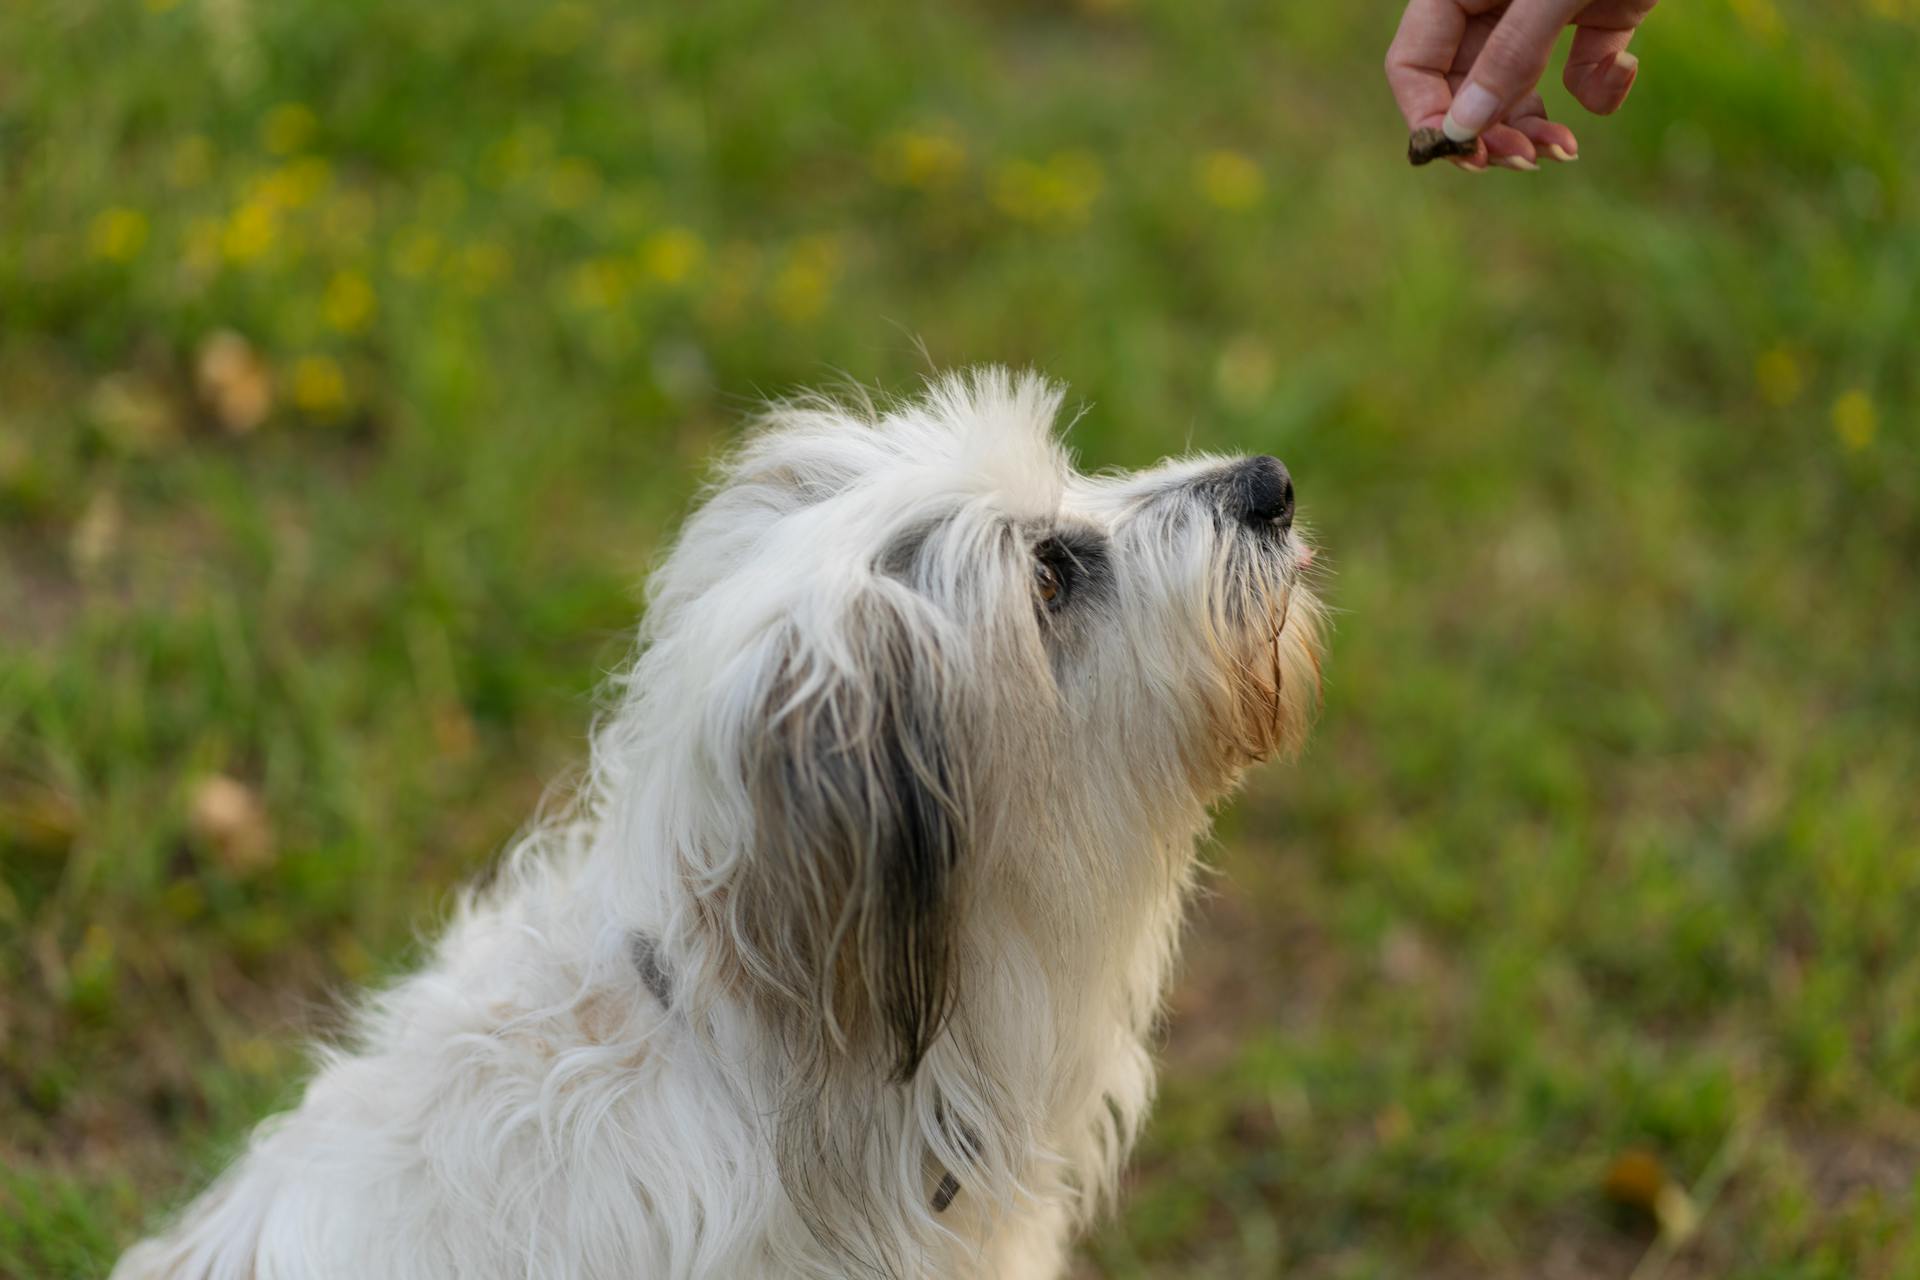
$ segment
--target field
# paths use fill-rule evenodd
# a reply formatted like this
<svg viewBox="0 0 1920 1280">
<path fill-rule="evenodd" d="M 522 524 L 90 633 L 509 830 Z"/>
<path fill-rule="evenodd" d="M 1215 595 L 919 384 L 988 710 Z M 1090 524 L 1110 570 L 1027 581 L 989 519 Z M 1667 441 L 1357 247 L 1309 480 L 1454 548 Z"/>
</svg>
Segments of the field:
<svg viewBox="0 0 1920 1280">
<path fill-rule="evenodd" d="M 0 1276 L 91 1276 L 299 1086 L 303 1040 L 336 1024 L 339 993 L 407 966 L 422 932 L 579 761 L 599 682 L 625 657 L 645 568 L 756 397 L 846 379 L 908 391 L 929 367 L 992 361 L 1041 367 L 1071 385 L 1085 463 L 1139 465 L 1190 446 L 1277 453 L 1292 466 L 1339 611 L 1317 741 L 1226 810 L 1169 1025 L 1163 1096 L 1119 1213 L 1084 1248 L 1081 1277 L 1890 1280 L 1920 1276 L 1920 59 L 1917 0 L 1675 0 L 1651 17 L 1629 109 L 1583 127 L 1580 163 L 1530 175 L 1410 169 L 1379 71 L 1397 5 L 1168 0 L 892 5 L 721 0 L 668 6 L 463 0 L 31 0 L 0 8 Z"/>
</svg>

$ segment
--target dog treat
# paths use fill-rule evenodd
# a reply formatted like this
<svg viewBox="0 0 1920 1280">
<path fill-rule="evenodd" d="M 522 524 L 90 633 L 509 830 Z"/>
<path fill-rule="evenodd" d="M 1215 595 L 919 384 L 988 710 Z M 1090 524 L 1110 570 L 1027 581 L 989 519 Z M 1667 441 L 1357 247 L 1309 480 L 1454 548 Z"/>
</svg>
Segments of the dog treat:
<svg viewBox="0 0 1920 1280">
<path fill-rule="evenodd" d="M 1448 137 L 1440 128 L 1421 128 L 1411 133 L 1408 149 L 1408 160 L 1414 167 L 1423 166 L 1437 159 L 1475 155 L 1477 149 L 1477 140 L 1460 142 Z"/>
</svg>

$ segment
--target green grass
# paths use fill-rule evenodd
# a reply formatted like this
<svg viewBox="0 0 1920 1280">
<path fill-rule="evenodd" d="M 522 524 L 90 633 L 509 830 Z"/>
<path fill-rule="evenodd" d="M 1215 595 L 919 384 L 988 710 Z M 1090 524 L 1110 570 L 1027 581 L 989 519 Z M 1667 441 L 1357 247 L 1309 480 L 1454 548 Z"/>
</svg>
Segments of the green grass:
<svg viewBox="0 0 1920 1280">
<path fill-rule="evenodd" d="M 1920 9 L 1910 0 L 1662 5 L 1642 37 L 1643 81 L 1626 113 L 1585 127 L 1580 165 L 1530 176 L 1409 170 L 1378 72 L 1395 5 L 1173 0 L 913 6 L 725 0 L 675 6 L 359 0 L 26 3 L 0 9 L 0 1270 L 0 1275 L 89 1275 L 298 1086 L 301 1038 L 333 1024 L 333 994 L 405 965 L 454 884 L 477 874 L 579 754 L 597 683 L 624 654 L 645 567 L 753 396 L 845 376 L 902 390 L 932 362 L 1037 364 L 1089 405 L 1073 436 L 1087 463 L 1137 465 L 1190 445 L 1278 453 L 1296 473 L 1341 613 L 1318 740 L 1301 766 L 1266 771 L 1223 819 L 1216 896 L 1200 911 L 1170 1033 L 1165 1091 L 1121 1213 L 1085 1249 L 1085 1276 L 1885 1278 L 1920 1276 L 1920 152 Z M 233 435 L 194 384 L 197 353 L 222 328 L 244 335 L 273 379 L 267 420 Z M 1601 1189 L 1630 1151 L 1648 1152 L 1693 1202 L 1698 1230 L 1667 1235 Z M 189 822 L 196 787 L 226 773 L 261 797 L 268 830 L 251 858 Z"/>
</svg>

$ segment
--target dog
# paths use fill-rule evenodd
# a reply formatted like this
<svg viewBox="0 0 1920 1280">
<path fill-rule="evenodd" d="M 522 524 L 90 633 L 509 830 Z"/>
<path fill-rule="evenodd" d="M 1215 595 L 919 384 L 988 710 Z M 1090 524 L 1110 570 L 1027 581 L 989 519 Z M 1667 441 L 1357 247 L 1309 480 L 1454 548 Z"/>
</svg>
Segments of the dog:
<svg viewBox="0 0 1920 1280">
<path fill-rule="evenodd" d="M 122 1258 L 116 1280 L 369 1278 L 1058 1277 L 1076 1232 L 1109 1199 L 1154 1090 L 1150 1050 L 1210 809 L 1254 763 L 1297 749 L 1318 702 L 1320 620 L 1288 470 L 1274 458 L 1191 457 L 1136 474 L 1077 474 L 1053 431 L 1062 393 L 1040 376 L 985 370 L 933 379 L 919 398 L 885 404 L 812 398 L 777 404 L 728 461 L 651 579 L 638 651 L 592 736 L 591 768 L 569 808 L 524 835 L 490 888 L 467 896 L 424 970 L 367 999 L 348 1047 L 325 1050 L 297 1108 L 260 1125 L 240 1159 L 165 1232 Z"/>
</svg>

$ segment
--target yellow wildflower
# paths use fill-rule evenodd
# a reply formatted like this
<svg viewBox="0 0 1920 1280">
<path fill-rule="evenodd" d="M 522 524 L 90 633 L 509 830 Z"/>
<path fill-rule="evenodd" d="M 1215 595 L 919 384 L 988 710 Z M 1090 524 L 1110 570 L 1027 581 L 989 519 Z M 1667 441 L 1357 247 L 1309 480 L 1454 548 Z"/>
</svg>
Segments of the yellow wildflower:
<svg viewBox="0 0 1920 1280">
<path fill-rule="evenodd" d="M 229 218 L 221 242 L 222 251 L 229 260 L 238 263 L 253 262 L 264 256 L 274 245 L 278 237 L 278 219 L 273 206 L 259 201 L 251 201 L 241 205 Z"/>
<path fill-rule="evenodd" d="M 565 285 L 565 297 L 570 304 L 584 310 L 613 308 L 625 301 L 630 285 L 630 265 L 621 258 L 601 257 L 577 264 L 568 274 Z"/>
<path fill-rule="evenodd" d="M 282 155 L 294 153 L 307 145 L 318 131 L 318 119 L 314 112 L 303 104 L 287 103 L 274 107 L 264 118 L 260 127 L 261 143 L 272 153 Z"/>
<path fill-rule="evenodd" d="M 345 375 L 336 361 L 324 355 L 310 355 L 299 358 L 292 368 L 290 380 L 291 397 L 297 408 L 312 416 L 328 418 L 340 416 L 347 407 L 348 399 Z"/>
<path fill-rule="evenodd" d="M 698 235 L 686 228 L 670 227 L 654 233 L 643 242 L 639 255 L 642 268 L 649 277 L 660 283 L 671 286 L 683 283 L 702 265 L 705 257 L 705 245 Z"/>
<path fill-rule="evenodd" d="M 1860 452 L 1872 443 L 1878 431 L 1879 421 L 1878 409 L 1868 392 L 1860 388 L 1853 388 L 1842 394 L 1834 403 L 1831 413 L 1833 426 L 1843 445 L 1851 452 Z"/>
<path fill-rule="evenodd" d="M 503 247 L 495 243 L 482 241 L 470 244 L 462 248 L 450 264 L 457 285 L 468 294 L 477 296 L 490 292 L 507 276 L 511 268 L 511 258 Z"/>
<path fill-rule="evenodd" d="M 214 274 L 219 267 L 225 225 L 217 218 L 203 216 L 194 218 L 189 224 L 184 238 L 183 267 L 192 277 L 205 278 Z"/>
<path fill-rule="evenodd" d="M 118 263 L 129 262 L 138 255 L 145 245 L 148 235 L 148 220 L 140 211 L 124 207 L 112 207 L 96 215 L 89 227 L 88 242 L 94 256 Z"/>
<path fill-rule="evenodd" d="M 1056 154 L 1043 163 L 1020 161 L 1004 166 L 997 178 L 994 195 L 996 204 L 1014 219 L 1042 226 L 1071 226 L 1083 223 L 1104 185 L 1104 176 L 1096 158 L 1084 151 L 1064 151 Z"/>
<path fill-rule="evenodd" d="M 529 123 L 519 125 L 493 147 L 487 157 L 486 170 L 495 186 L 506 186 L 525 178 L 538 164 L 543 164 L 551 154 L 553 145 L 551 135 L 542 127 Z"/>
<path fill-rule="evenodd" d="M 329 326 L 339 332 L 350 335 L 364 332 L 372 322 L 377 306 L 376 294 L 365 276 L 356 271 L 347 270 L 336 273 L 329 282 L 322 300 L 322 317 Z"/>
<path fill-rule="evenodd" d="M 1755 361 L 1755 378 L 1760 395 L 1767 404 L 1779 408 L 1792 404 L 1804 390 L 1806 379 L 1805 371 L 1792 350 L 1784 346 L 1775 346 L 1762 353 Z"/>
<path fill-rule="evenodd" d="M 248 185 L 245 199 L 279 209 L 290 210 L 300 208 L 312 202 L 331 183 L 331 171 L 327 161 L 318 157 L 307 156 L 296 159 L 254 179 Z"/>
<path fill-rule="evenodd" d="M 1198 160 L 1195 171 L 1196 185 L 1207 200 L 1216 206 L 1228 210 L 1244 210 L 1256 204 L 1264 193 L 1264 176 L 1256 163 L 1241 152 L 1221 149 L 1209 151 Z"/>
<path fill-rule="evenodd" d="M 402 234 L 394 244 L 391 251 L 392 267 L 395 273 L 405 279 L 419 279 L 431 271 L 441 255 L 441 242 L 432 232 L 422 229 L 413 229 Z"/>
<path fill-rule="evenodd" d="M 1759 39 L 1771 41 L 1779 36 L 1781 28 L 1780 16 L 1771 0 L 1730 0 L 1731 6 L 1737 18 L 1750 34 Z"/>
<path fill-rule="evenodd" d="M 962 144 L 948 133 L 941 131 L 900 131 L 882 140 L 875 153 L 872 166 L 877 177 L 890 184 L 924 190 L 949 187 L 966 167 L 966 153 Z"/>
</svg>

